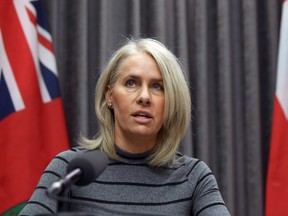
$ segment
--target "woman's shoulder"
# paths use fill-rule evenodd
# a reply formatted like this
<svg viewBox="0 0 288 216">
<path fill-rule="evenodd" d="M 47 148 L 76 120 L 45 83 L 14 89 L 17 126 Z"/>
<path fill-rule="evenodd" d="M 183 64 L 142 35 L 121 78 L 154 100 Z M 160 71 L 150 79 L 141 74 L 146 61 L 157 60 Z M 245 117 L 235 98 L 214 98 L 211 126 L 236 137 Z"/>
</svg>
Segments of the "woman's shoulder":
<svg viewBox="0 0 288 216">
<path fill-rule="evenodd" d="M 188 169 L 190 173 L 193 172 L 211 172 L 211 171 L 208 165 L 203 161 L 199 159 L 194 157 L 190 157 L 181 153 L 182 152 L 177 152 L 175 156 L 175 160 L 174 161 L 173 166 L 180 167 L 186 167 L 186 169 Z"/>
<path fill-rule="evenodd" d="M 56 155 L 50 162 L 46 169 L 47 170 L 61 170 L 61 166 L 63 168 L 67 166 L 69 163 L 74 157 L 87 151 L 86 149 L 79 147 L 73 147 L 69 149 L 61 152 Z"/>
<path fill-rule="evenodd" d="M 61 152 L 54 157 L 57 158 L 61 158 L 68 161 L 72 160 L 74 157 L 87 151 L 88 150 L 82 147 L 73 147 L 69 149 Z"/>
</svg>

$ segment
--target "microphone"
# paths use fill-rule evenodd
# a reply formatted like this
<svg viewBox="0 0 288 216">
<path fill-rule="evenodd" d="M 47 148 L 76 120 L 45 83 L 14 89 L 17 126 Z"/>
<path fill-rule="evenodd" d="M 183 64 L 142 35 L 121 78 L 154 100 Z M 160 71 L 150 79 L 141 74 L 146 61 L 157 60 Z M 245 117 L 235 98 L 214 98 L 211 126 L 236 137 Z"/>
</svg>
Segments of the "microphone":
<svg viewBox="0 0 288 216">
<path fill-rule="evenodd" d="M 60 195 L 67 191 L 71 186 L 73 184 L 80 186 L 85 186 L 91 183 L 104 171 L 108 164 L 108 158 L 104 152 L 96 150 L 93 151 L 89 151 L 84 153 L 77 156 L 68 164 L 67 171 L 67 175 L 55 182 L 47 190 L 48 194 Z"/>
</svg>

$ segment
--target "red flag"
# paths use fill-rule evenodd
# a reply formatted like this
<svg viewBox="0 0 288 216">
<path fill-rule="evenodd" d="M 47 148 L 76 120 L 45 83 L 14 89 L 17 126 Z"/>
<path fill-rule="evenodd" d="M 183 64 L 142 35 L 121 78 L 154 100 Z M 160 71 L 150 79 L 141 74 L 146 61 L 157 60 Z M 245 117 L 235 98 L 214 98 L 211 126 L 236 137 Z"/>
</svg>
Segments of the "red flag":
<svg viewBox="0 0 288 216">
<path fill-rule="evenodd" d="M 279 46 L 277 75 L 276 90 L 275 97 L 272 130 L 270 149 L 270 154 L 268 170 L 266 194 L 266 216 L 284 216 L 288 215 L 288 2 L 287 0 L 283 2 L 283 5 Z"/>
<path fill-rule="evenodd" d="M 56 64 L 53 52 L 51 36 L 47 29 L 47 24 L 41 1 L 17 0 L 0 0 L 0 148 L 0 214 L 8 215 L 7 209 L 10 209 L 9 214 L 16 214 L 11 212 L 12 208 L 21 204 L 28 200 L 35 188 L 42 172 L 52 158 L 59 152 L 69 148 L 68 140 L 61 98 L 58 83 L 58 77 L 56 69 Z"/>
</svg>

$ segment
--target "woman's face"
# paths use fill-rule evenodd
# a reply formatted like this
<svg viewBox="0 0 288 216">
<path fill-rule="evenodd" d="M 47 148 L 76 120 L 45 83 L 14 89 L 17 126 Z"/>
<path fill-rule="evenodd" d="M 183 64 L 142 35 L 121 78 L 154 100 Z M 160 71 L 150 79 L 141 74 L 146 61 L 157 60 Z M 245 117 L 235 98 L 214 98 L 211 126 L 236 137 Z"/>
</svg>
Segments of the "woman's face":
<svg viewBox="0 0 288 216">
<path fill-rule="evenodd" d="M 127 140 L 146 140 L 152 149 L 156 143 L 158 133 L 163 124 L 164 103 L 165 103 L 163 78 L 160 71 L 154 59 L 150 55 L 144 54 L 137 54 L 129 57 L 124 61 L 119 69 L 119 72 L 117 80 L 112 86 L 109 86 L 106 96 L 107 104 L 112 103 L 111 109 L 114 111 L 115 123 L 115 140 L 117 144 L 122 141 Z"/>
</svg>

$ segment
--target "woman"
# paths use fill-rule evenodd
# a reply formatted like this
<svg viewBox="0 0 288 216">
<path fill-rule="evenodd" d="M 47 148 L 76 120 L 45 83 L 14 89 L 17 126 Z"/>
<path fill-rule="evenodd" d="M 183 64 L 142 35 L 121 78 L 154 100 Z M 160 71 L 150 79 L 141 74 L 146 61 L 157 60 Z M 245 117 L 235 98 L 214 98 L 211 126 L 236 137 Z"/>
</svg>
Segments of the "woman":
<svg viewBox="0 0 288 216">
<path fill-rule="evenodd" d="M 185 156 L 176 151 L 190 122 L 191 104 L 189 90 L 179 63 L 174 55 L 161 43 L 152 39 L 141 39 L 136 41 L 130 41 L 115 52 L 99 79 L 96 88 L 96 113 L 100 129 L 100 135 L 94 140 L 82 139 L 82 148 L 76 148 L 61 153 L 53 159 L 43 174 L 37 187 L 27 206 L 22 210 L 21 215 L 30 215 L 42 213 L 53 213 L 57 210 L 56 201 L 45 194 L 45 189 L 60 177 L 65 175 L 66 166 L 74 157 L 88 150 L 99 149 L 107 154 L 110 161 L 108 166 L 105 170 L 93 183 L 84 187 L 72 186 L 70 196 L 73 200 L 84 201 L 94 206 L 74 204 L 70 206 L 71 211 L 81 211 L 101 215 L 195 215 L 199 216 L 218 215 L 230 215 L 224 203 L 218 188 L 215 178 L 205 163 L 197 159 Z"/>
</svg>

